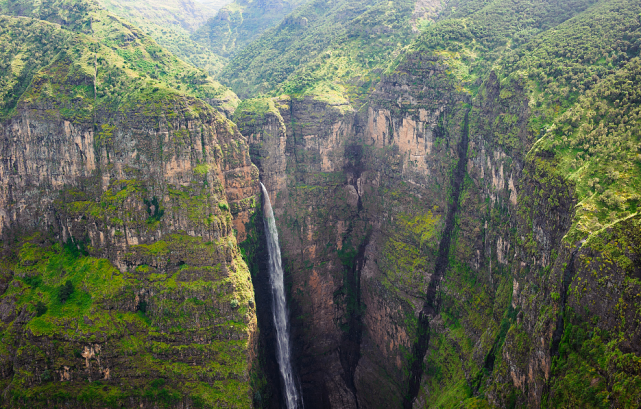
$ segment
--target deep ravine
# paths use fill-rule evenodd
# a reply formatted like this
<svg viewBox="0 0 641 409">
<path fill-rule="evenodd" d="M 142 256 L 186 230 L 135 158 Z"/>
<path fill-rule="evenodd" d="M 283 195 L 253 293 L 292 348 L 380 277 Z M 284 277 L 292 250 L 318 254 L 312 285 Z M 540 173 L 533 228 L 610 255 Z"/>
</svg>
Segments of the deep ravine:
<svg viewBox="0 0 641 409">
<path fill-rule="evenodd" d="M 264 199 L 264 222 L 269 258 L 269 271 L 272 293 L 272 301 L 274 324 L 276 328 L 277 346 L 276 354 L 283 383 L 284 395 L 288 409 L 294 409 L 300 407 L 300 397 L 295 382 L 291 362 L 291 354 L 288 313 L 285 294 L 283 271 L 277 229 L 269 195 L 264 185 L 260 183 Z"/>
</svg>

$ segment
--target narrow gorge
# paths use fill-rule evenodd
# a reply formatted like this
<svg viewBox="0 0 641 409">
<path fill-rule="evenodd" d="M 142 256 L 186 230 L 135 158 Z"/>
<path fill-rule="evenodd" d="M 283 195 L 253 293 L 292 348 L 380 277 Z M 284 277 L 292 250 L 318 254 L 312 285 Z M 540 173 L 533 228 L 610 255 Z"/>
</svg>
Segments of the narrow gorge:
<svg viewBox="0 0 641 409">
<path fill-rule="evenodd" d="M 641 84 L 641 3 L 631 0 L 272 0 L 223 2 L 180 0 L 0 0 L 0 406 L 10 408 L 429 408 L 638 408 L 641 402 Z"/>
</svg>

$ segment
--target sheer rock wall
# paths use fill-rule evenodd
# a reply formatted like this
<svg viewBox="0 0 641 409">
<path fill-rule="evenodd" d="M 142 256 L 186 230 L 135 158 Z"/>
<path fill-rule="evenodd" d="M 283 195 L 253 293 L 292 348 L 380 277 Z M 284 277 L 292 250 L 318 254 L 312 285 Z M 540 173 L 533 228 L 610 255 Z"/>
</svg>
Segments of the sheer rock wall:
<svg viewBox="0 0 641 409">
<path fill-rule="evenodd" d="M 94 81 L 91 77 L 72 77 L 73 63 L 61 60 L 41 72 L 11 118 L 0 125 L 0 233 L 4 254 L 2 269 L 3 288 L 1 329 L 4 334 L 0 358 L 3 407 L 46 407 L 63 403 L 72 407 L 85 407 L 87 397 L 102 403 L 113 399 L 126 406 L 155 407 L 160 400 L 177 408 L 211 402 L 213 390 L 215 405 L 252 405 L 249 375 L 257 363 L 257 328 L 253 288 L 248 270 L 235 241 L 245 239 L 245 227 L 257 206 L 258 170 L 250 161 L 248 145 L 233 123 L 199 100 L 169 93 L 162 101 L 134 101 L 120 110 L 96 109 L 85 119 L 73 115 L 87 106 L 67 106 L 63 90 Z M 76 286 L 70 300 L 59 299 L 59 288 L 68 278 Z M 49 310 L 42 317 L 34 310 L 36 299 L 44 301 Z M 62 89 L 63 98 L 50 97 L 46 88 Z M 103 383 L 103 390 L 86 381 Z"/>
<path fill-rule="evenodd" d="M 395 72 L 385 77 L 365 100 L 334 106 L 311 99 L 273 99 L 273 108 L 265 113 L 247 112 L 235 117 L 241 131 L 248 139 L 253 159 L 273 200 L 289 282 L 296 361 L 307 407 L 423 407 L 429 404 L 448 404 L 447 392 L 461 389 L 473 397 L 482 393 L 489 402 L 501 407 L 514 404 L 537 407 L 557 393 L 552 363 L 563 334 L 566 306 L 581 310 L 581 303 L 566 295 L 582 277 L 598 295 L 596 276 L 587 279 L 587 258 L 600 257 L 584 249 L 572 256 L 579 243 L 562 242 L 570 226 L 576 201 L 572 185 L 552 172 L 550 154 L 532 148 L 539 131 L 531 127 L 532 114 L 524 87 L 517 79 L 500 84 L 493 72 L 479 84 L 482 90 L 474 101 L 460 91 L 441 60 L 412 54 Z M 604 328 L 619 328 L 622 321 L 613 318 L 616 296 L 609 294 L 610 305 L 595 299 L 589 313 L 606 321 Z M 624 268 L 613 266 L 613 280 L 632 297 Z M 638 340 L 635 330 L 625 329 L 628 349 L 633 350 Z M 463 173 L 455 172 L 462 151 Z M 636 260 L 635 250 L 629 250 L 626 260 Z M 622 314 L 636 315 L 627 303 Z"/>
</svg>

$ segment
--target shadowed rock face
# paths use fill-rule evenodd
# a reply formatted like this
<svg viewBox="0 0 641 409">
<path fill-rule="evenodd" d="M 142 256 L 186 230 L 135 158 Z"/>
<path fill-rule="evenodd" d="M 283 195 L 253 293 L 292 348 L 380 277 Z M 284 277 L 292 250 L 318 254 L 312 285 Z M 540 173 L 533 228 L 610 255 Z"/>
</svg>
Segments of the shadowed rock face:
<svg viewBox="0 0 641 409">
<path fill-rule="evenodd" d="M 312 100 L 281 100 L 275 102 L 276 110 L 261 117 L 240 119 L 239 126 L 248 138 L 253 160 L 261 170 L 262 180 L 270 191 L 281 233 L 281 243 L 292 286 L 293 329 L 306 405 L 314 407 L 365 407 L 400 406 L 405 392 L 407 356 L 414 334 L 405 324 L 405 316 L 420 305 L 430 275 L 417 272 L 406 282 L 401 281 L 399 271 L 413 254 L 400 254 L 392 247 L 416 237 L 403 237 L 405 224 L 421 224 L 417 246 L 427 253 L 435 252 L 438 245 L 437 237 L 447 208 L 447 198 L 429 191 L 430 181 L 448 184 L 447 162 L 456 156 L 456 141 L 446 138 L 443 112 L 452 101 L 422 101 L 410 113 L 387 101 L 400 97 L 413 98 L 406 85 L 392 78 L 380 84 L 367 108 L 356 114 L 346 106 L 331 106 Z M 429 74 L 441 69 L 435 66 L 407 80 L 434 81 Z M 435 260 L 424 260 L 421 267 L 428 270 Z M 430 215 L 420 220 L 413 220 L 415 214 Z M 394 274 L 392 285 L 385 273 Z"/>
</svg>

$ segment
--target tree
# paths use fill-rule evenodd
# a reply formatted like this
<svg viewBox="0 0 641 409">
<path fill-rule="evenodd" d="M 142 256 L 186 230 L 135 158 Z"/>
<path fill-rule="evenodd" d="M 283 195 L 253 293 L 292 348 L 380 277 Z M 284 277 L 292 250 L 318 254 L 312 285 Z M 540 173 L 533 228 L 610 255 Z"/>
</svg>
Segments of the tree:
<svg viewBox="0 0 641 409">
<path fill-rule="evenodd" d="M 38 301 L 36 305 L 36 316 L 39 317 L 46 313 L 47 309 L 47 307 L 42 301 Z"/>
<path fill-rule="evenodd" d="M 63 303 L 67 300 L 68 300 L 72 293 L 73 293 L 74 289 L 72 282 L 69 280 L 67 280 L 66 283 L 59 288 L 59 297 L 61 302 Z"/>
</svg>

